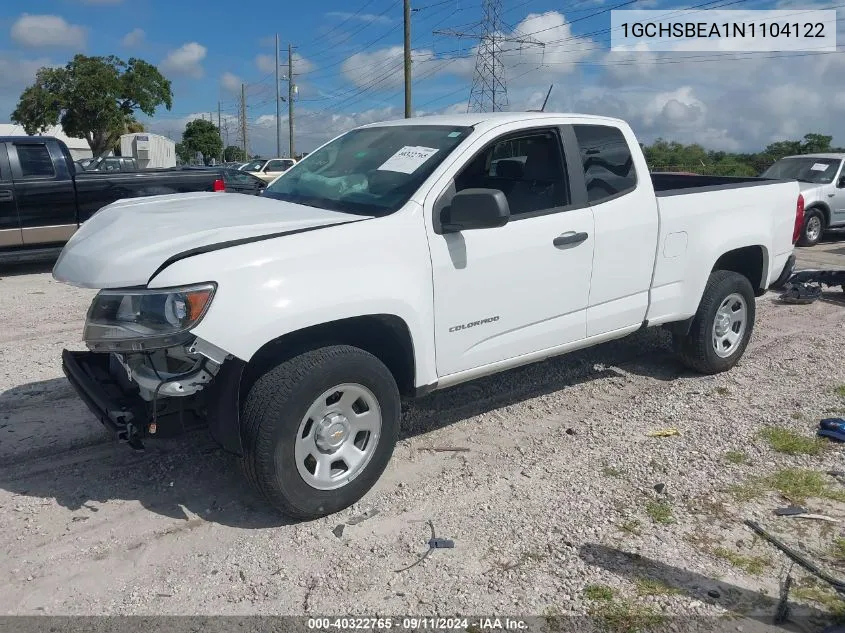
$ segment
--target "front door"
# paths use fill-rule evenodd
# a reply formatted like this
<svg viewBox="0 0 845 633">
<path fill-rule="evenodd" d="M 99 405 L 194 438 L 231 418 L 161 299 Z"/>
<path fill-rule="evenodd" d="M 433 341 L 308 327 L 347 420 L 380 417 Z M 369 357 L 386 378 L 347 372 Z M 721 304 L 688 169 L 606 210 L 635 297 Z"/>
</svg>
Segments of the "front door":
<svg viewBox="0 0 845 633">
<path fill-rule="evenodd" d="M 46 143 L 28 139 L 7 144 L 13 179 L 24 244 L 40 244 L 59 243 L 67 241 L 77 228 L 76 194 L 72 175 L 68 169 L 67 161 L 57 144 L 50 146 Z"/>
<path fill-rule="evenodd" d="M 12 181 L 10 166 L 5 143 L 0 143 L 0 248 L 18 246 L 22 245 L 22 237 L 19 217 L 17 211 L 14 186 Z"/>
<path fill-rule="evenodd" d="M 504 227 L 437 234 L 438 219 L 434 219 L 428 231 L 433 270 L 436 360 L 439 378 L 584 339 L 594 245 L 593 213 L 576 187 L 574 196 L 558 128 L 539 128 L 492 138 L 456 175 L 449 188 L 426 211 L 438 217 L 451 192 L 469 188 L 499 189 L 506 194 L 512 217 Z"/>
<path fill-rule="evenodd" d="M 845 161 L 841 161 L 843 165 L 833 182 L 829 187 L 828 196 L 827 200 L 830 206 L 831 212 L 831 224 L 845 224 L 845 185 L 845 180 Z"/>
</svg>

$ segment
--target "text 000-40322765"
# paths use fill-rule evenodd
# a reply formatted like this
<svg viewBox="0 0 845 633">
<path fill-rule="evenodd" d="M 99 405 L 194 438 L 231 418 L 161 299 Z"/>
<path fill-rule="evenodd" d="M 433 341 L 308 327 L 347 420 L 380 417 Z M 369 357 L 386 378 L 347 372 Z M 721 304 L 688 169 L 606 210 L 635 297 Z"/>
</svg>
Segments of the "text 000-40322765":
<svg viewBox="0 0 845 633">
<path fill-rule="evenodd" d="M 620 10 L 611 12 L 611 50 L 617 52 L 757 52 L 802 51 L 822 53 L 836 51 L 836 10 L 813 10 L 796 8 L 785 10 Z"/>
</svg>

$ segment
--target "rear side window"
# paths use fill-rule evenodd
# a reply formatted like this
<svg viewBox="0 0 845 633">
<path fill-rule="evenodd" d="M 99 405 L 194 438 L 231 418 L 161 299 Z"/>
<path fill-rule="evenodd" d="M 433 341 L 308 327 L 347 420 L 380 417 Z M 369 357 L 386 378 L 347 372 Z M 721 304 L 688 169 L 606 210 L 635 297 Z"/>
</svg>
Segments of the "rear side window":
<svg viewBox="0 0 845 633">
<path fill-rule="evenodd" d="M 611 126 L 589 125 L 573 125 L 574 130 L 578 143 L 585 174 L 588 201 L 593 203 L 629 192 L 635 188 L 637 180 L 632 154 L 621 130 Z"/>
<path fill-rule="evenodd" d="M 46 145 L 36 144 L 17 144 L 16 149 L 23 177 L 54 177 L 55 173 L 53 163 Z"/>
</svg>

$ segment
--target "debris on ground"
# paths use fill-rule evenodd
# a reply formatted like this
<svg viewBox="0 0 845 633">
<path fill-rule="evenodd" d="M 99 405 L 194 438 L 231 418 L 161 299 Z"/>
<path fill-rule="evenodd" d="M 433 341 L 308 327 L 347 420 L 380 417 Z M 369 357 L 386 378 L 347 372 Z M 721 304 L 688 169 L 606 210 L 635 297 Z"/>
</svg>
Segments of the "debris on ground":
<svg viewBox="0 0 845 633">
<path fill-rule="evenodd" d="M 420 564 L 436 549 L 449 549 L 454 548 L 454 541 L 449 539 L 440 538 L 436 536 L 433 523 L 430 519 L 427 523 L 429 525 L 431 532 L 431 537 L 427 542 L 429 549 L 414 563 L 404 568 L 395 571 L 397 574 L 408 570 Z"/>
<path fill-rule="evenodd" d="M 421 447 L 417 450 L 423 451 L 442 452 L 468 452 L 471 450 L 466 447 Z"/>
<path fill-rule="evenodd" d="M 820 420 L 817 436 L 824 437 L 840 442 L 845 442 L 845 421 L 841 418 L 828 418 Z"/>
<path fill-rule="evenodd" d="M 791 516 L 805 514 L 809 511 L 807 509 L 800 506 L 793 505 L 783 508 L 776 509 L 772 512 L 777 516 Z"/>
<path fill-rule="evenodd" d="M 667 437 L 680 435 L 679 429 L 673 428 L 668 428 L 666 429 L 656 430 L 648 432 L 646 436 L 653 437 Z"/>
<path fill-rule="evenodd" d="M 357 525 L 366 520 L 378 514 L 378 509 L 374 509 L 355 516 L 349 519 L 345 524 L 351 526 Z"/>
</svg>

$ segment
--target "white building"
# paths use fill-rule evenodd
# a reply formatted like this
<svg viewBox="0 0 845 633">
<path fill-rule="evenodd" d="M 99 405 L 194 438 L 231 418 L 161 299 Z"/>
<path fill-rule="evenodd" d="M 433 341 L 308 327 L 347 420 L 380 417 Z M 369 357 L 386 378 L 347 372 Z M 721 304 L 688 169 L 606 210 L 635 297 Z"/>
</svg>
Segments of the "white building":
<svg viewBox="0 0 845 633">
<path fill-rule="evenodd" d="M 67 145 L 74 160 L 92 157 L 92 152 L 86 140 L 85 139 L 69 137 L 65 135 L 60 126 L 54 126 L 46 131 L 43 135 L 54 137 L 62 141 Z M 0 123 L 0 136 L 28 136 L 22 126 L 10 123 Z"/>
<path fill-rule="evenodd" d="M 175 142 L 171 139 L 161 135 L 144 132 L 125 134 L 120 137 L 120 149 L 122 157 L 134 157 L 140 169 L 157 168 L 168 168 L 176 166 Z"/>
</svg>

